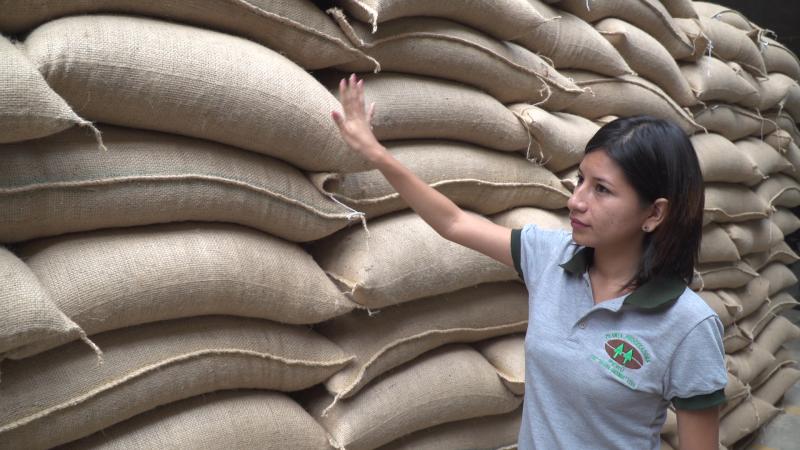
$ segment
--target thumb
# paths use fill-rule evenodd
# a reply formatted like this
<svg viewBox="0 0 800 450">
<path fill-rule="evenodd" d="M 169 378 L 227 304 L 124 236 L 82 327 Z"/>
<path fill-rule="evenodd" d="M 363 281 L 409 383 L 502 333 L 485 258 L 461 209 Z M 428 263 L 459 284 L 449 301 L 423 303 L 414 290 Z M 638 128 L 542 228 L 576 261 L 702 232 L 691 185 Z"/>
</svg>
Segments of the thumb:
<svg viewBox="0 0 800 450">
<path fill-rule="evenodd" d="M 343 118 L 341 114 L 337 111 L 331 111 L 331 116 L 339 129 L 342 130 L 343 126 Z"/>
<path fill-rule="evenodd" d="M 372 123 L 371 122 L 374 117 L 375 110 L 376 104 L 377 103 L 373 102 L 369 105 L 367 117 L 368 117 L 368 122 Z"/>
</svg>

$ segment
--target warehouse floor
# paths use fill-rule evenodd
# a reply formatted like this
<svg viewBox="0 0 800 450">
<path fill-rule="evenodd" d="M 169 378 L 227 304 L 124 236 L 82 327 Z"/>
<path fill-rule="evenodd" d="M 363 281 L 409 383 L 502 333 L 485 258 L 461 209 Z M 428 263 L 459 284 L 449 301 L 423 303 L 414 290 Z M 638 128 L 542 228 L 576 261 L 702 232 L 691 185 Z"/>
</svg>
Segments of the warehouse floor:
<svg viewBox="0 0 800 450">
<path fill-rule="evenodd" d="M 765 427 L 761 431 L 754 442 L 746 450 L 800 450 L 800 383 L 796 383 L 785 395 L 780 406 L 784 409 L 785 413 L 778 416 Z M 791 349 L 795 360 L 800 361 L 800 340 L 795 340 L 785 345 Z M 783 313 L 794 323 L 800 326 L 800 310 L 794 309 Z"/>
</svg>

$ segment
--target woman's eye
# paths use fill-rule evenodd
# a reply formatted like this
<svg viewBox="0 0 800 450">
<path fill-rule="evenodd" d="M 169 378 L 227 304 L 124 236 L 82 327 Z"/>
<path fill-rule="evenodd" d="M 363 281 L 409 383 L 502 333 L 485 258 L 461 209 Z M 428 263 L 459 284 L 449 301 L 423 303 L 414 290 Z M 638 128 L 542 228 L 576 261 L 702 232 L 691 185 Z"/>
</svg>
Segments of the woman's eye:
<svg viewBox="0 0 800 450">
<path fill-rule="evenodd" d="M 578 175 L 576 179 L 576 184 L 578 185 L 582 184 L 584 180 L 583 176 L 579 175 Z"/>
<path fill-rule="evenodd" d="M 609 191 L 608 189 L 603 186 L 599 184 L 595 186 L 595 190 L 600 193 L 608 193 Z"/>
</svg>

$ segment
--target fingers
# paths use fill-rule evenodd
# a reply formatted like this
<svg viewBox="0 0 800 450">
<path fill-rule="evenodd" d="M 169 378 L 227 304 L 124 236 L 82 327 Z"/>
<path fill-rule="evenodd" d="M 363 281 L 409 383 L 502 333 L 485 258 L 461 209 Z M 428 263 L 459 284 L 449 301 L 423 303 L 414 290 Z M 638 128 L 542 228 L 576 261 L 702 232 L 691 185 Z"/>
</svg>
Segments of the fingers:
<svg viewBox="0 0 800 450">
<path fill-rule="evenodd" d="M 374 117 L 376 103 L 372 102 L 369 106 L 367 115 L 368 123 L 372 124 L 371 123 Z"/>
</svg>

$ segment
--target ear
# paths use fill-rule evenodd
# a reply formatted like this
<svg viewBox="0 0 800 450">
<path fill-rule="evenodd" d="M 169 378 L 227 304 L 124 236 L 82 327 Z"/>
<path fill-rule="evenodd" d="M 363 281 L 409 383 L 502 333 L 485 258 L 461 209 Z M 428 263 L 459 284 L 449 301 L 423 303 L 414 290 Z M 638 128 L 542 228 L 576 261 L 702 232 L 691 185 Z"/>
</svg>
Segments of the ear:
<svg viewBox="0 0 800 450">
<path fill-rule="evenodd" d="M 667 199 L 663 198 L 657 198 L 649 208 L 649 213 L 642 225 L 643 232 L 653 232 L 666 218 L 669 211 L 669 203 Z"/>
</svg>

